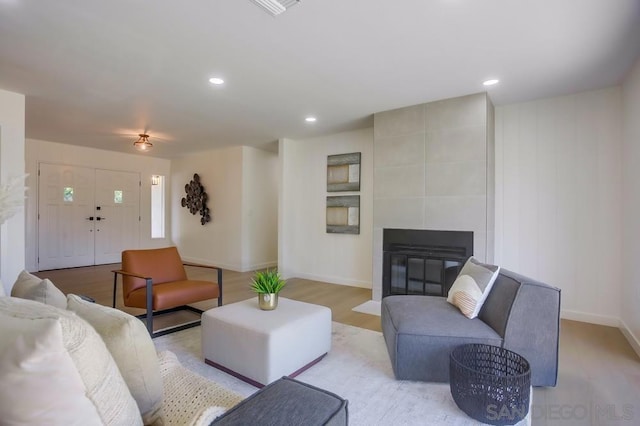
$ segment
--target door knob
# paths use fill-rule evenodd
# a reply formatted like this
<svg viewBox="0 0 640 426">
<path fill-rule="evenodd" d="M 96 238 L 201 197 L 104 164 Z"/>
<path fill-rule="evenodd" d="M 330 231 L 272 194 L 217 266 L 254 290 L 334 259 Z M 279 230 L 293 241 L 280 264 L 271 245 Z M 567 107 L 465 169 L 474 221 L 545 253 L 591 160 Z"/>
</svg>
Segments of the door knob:
<svg viewBox="0 0 640 426">
<path fill-rule="evenodd" d="M 94 217 L 92 216 L 87 218 L 86 219 L 86 220 L 93 221 L 94 219 Z"/>
<path fill-rule="evenodd" d="M 96 219 L 97 221 L 106 220 L 106 218 L 98 216 L 97 218 L 96 216 Z"/>
</svg>

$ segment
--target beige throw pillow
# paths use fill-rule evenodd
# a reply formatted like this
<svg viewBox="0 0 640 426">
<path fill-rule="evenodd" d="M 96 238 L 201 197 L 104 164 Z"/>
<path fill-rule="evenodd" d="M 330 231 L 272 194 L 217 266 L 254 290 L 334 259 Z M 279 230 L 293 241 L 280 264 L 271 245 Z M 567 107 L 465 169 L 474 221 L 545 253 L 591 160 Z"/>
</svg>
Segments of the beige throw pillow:
<svg viewBox="0 0 640 426">
<path fill-rule="evenodd" d="M 66 309 L 66 296 L 49 280 L 40 278 L 31 274 L 26 271 L 22 271 L 19 275 L 12 289 L 11 296 L 14 297 L 36 301 L 62 309 Z"/>
<path fill-rule="evenodd" d="M 100 417 L 103 424 L 128 426 L 142 425 L 142 421 L 138 407 L 107 348 L 98 334 L 90 325 L 72 312 L 56 308 L 42 303 L 10 297 L 0 298 L 0 313 L 6 316 L 27 320 L 36 319 L 57 319 L 61 327 L 63 345 L 74 364 L 80 376 L 86 390 L 85 394 L 93 404 Z"/>
<path fill-rule="evenodd" d="M 449 291 L 447 301 L 460 309 L 465 316 L 472 319 L 477 317 L 499 273 L 500 268 L 499 266 L 483 264 L 471 256 L 465 264 L 459 274 Z"/>
<path fill-rule="evenodd" d="M 66 426 L 71 425 L 86 426 L 103 424 L 94 404 L 86 395 L 85 386 L 69 354 L 63 344 L 62 328 L 58 319 L 26 319 L 12 317 L 0 312 L 0 410 L 1 416 L 0 423 L 5 424 Z"/>
<path fill-rule="evenodd" d="M 76 313 L 94 327 L 106 345 L 115 361 L 131 393 L 136 401 L 145 424 L 162 424 L 162 415 L 163 385 L 160 370 L 160 366 L 154 344 L 143 323 L 133 316 L 119 310 L 86 301 L 75 295 L 70 294 L 67 298 L 67 308 Z"/>
</svg>

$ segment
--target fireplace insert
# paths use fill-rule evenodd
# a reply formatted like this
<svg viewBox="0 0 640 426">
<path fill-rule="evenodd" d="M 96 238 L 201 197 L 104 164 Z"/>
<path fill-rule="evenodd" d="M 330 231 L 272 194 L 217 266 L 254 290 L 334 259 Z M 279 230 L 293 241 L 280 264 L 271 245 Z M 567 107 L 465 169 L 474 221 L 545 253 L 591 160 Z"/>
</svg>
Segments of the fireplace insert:
<svg viewBox="0 0 640 426">
<path fill-rule="evenodd" d="M 446 296 L 451 286 L 465 262 L 473 253 L 473 232 L 468 231 L 411 230 L 409 229 L 383 229 L 383 297 L 391 295 L 423 295 Z"/>
</svg>

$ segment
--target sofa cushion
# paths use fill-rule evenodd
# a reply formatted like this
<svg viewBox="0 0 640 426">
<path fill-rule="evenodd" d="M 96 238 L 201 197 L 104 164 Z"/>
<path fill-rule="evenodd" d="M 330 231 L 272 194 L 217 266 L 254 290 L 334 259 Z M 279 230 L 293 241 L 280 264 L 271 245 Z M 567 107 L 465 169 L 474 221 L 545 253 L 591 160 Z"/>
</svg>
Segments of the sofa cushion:
<svg viewBox="0 0 640 426">
<path fill-rule="evenodd" d="M 162 410 L 163 388 L 159 364 L 154 344 L 143 323 L 133 316 L 119 310 L 86 301 L 79 296 L 70 294 L 67 298 L 67 307 L 89 323 L 98 332 L 114 359 L 129 389 L 137 404 L 145 424 L 162 424 Z"/>
<path fill-rule="evenodd" d="M 142 420 L 137 406 L 105 344 L 95 330 L 86 322 L 71 312 L 37 302 L 10 297 L 0 298 L 0 312 L 7 316 L 24 319 L 58 319 L 61 326 L 64 347 L 70 356 L 85 386 L 87 397 L 92 401 L 104 424 L 115 425 L 142 425 Z"/>
<path fill-rule="evenodd" d="M 251 419 L 250 424 L 265 426 L 296 425 L 348 425 L 348 401 L 330 392 L 287 377 L 283 377 L 258 391 L 216 420 L 212 424 L 219 425 L 232 425 L 243 426 L 248 424 L 247 419 Z"/>
<path fill-rule="evenodd" d="M 63 344 L 62 328 L 58 319 L 31 319 L 15 318 L 0 311 L 0 392 L 0 413 L 2 413 L 1 424 L 40 425 L 102 425 L 101 419 L 93 403 L 85 394 L 85 386 L 69 354 Z"/>
<path fill-rule="evenodd" d="M 474 258 L 470 257 L 465 264 L 453 284 L 449 291 L 447 299 L 448 302 L 458 307 L 465 316 L 472 319 L 477 317 L 495 281 L 500 269 L 498 266 L 482 264 Z"/>
<path fill-rule="evenodd" d="M 23 270 L 19 275 L 11 291 L 11 296 L 24 299 L 36 301 L 62 309 L 66 309 L 66 297 L 49 279 L 42 279 Z"/>
</svg>

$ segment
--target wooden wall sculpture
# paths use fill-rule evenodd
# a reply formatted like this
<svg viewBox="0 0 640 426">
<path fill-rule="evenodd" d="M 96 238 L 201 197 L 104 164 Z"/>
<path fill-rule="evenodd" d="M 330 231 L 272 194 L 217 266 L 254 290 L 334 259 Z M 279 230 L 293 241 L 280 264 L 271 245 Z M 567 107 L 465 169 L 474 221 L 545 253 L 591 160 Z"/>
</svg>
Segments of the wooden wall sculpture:
<svg viewBox="0 0 640 426">
<path fill-rule="evenodd" d="M 200 221 L 202 226 L 211 221 L 210 211 L 206 204 L 208 200 L 208 196 L 200 182 L 200 176 L 196 173 L 191 181 L 185 185 L 186 197 L 182 197 L 181 204 L 182 206 L 188 208 L 191 214 L 199 213 L 201 217 Z"/>
</svg>

